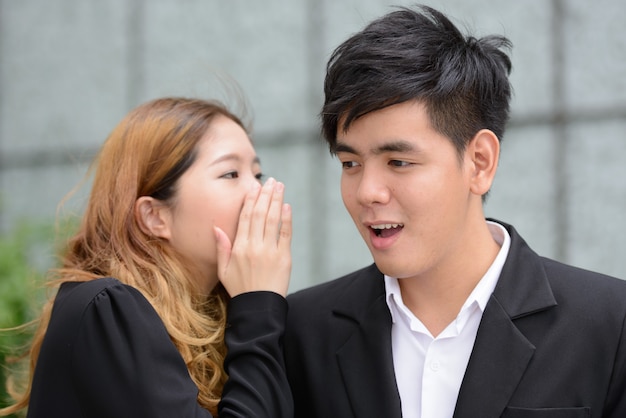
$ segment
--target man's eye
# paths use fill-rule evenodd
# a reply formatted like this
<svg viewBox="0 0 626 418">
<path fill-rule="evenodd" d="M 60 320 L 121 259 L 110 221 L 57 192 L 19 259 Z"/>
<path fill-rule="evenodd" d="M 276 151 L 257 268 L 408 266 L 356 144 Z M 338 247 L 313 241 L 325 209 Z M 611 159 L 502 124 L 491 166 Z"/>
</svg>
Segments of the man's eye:
<svg viewBox="0 0 626 418">
<path fill-rule="evenodd" d="M 225 174 L 221 176 L 221 178 L 230 179 L 235 179 L 239 177 L 239 175 L 237 171 L 230 171 L 232 172 L 225 173 Z"/>
<path fill-rule="evenodd" d="M 356 167 L 358 164 L 354 161 L 346 161 L 341 163 L 343 168 L 346 169 Z"/>
<path fill-rule="evenodd" d="M 402 167 L 410 165 L 408 162 L 399 160 L 390 160 L 389 163 L 389 165 L 396 167 Z"/>
</svg>

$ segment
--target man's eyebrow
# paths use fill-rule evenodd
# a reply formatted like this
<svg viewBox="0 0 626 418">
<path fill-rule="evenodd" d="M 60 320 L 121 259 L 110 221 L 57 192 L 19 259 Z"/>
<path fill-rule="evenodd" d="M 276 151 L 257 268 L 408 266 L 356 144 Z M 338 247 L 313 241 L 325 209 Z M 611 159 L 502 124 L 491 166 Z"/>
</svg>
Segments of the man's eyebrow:
<svg viewBox="0 0 626 418">
<path fill-rule="evenodd" d="M 403 140 L 395 140 L 388 142 L 384 143 L 372 150 L 373 154 L 381 154 L 387 152 L 411 152 L 416 150 L 415 146 L 411 142 Z"/>
<path fill-rule="evenodd" d="M 334 152 L 337 153 L 343 152 L 348 153 L 357 154 L 356 150 L 350 146 L 346 144 L 341 142 L 337 142 L 335 148 Z"/>
<path fill-rule="evenodd" d="M 395 140 L 386 142 L 371 150 L 373 154 L 380 154 L 388 152 L 412 152 L 416 150 L 416 147 L 411 142 L 404 140 Z M 358 154 L 358 152 L 351 146 L 341 142 L 337 142 L 335 149 L 335 153 L 343 152 L 347 153 Z"/>
</svg>

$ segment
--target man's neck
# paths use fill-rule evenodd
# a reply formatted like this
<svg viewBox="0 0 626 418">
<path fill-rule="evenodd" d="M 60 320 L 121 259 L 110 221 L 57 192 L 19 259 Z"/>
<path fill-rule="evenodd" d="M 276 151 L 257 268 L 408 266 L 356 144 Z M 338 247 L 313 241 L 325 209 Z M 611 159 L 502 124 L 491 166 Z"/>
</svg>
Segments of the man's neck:
<svg viewBox="0 0 626 418">
<path fill-rule="evenodd" d="M 404 305 L 420 320 L 433 336 L 440 334 L 457 316 L 461 308 L 473 290 L 488 270 L 498 254 L 500 248 L 493 238 L 486 223 L 483 228 L 478 228 L 466 241 L 470 245 L 465 245 L 445 263 L 435 271 L 431 271 L 417 277 L 399 279 L 399 283 Z"/>
</svg>

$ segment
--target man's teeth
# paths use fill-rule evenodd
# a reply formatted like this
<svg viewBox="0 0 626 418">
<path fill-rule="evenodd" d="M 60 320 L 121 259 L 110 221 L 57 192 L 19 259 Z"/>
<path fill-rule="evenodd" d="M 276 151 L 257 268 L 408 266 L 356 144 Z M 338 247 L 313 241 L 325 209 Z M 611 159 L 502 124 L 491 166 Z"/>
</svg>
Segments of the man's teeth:
<svg viewBox="0 0 626 418">
<path fill-rule="evenodd" d="M 372 225 L 371 228 L 374 229 L 382 230 L 385 229 L 390 229 L 404 226 L 401 224 L 381 224 L 379 225 Z"/>
</svg>

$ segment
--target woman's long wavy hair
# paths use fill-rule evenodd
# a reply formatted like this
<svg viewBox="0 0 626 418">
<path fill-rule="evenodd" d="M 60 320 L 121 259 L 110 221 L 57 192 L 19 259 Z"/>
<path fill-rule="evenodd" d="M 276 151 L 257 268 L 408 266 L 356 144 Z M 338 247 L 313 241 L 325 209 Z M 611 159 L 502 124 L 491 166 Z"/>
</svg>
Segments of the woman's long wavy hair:
<svg viewBox="0 0 626 418">
<path fill-rule="evenodd" d="M 70 239 L 62 258 L 61 267 L 53 270 L 49 284 L 55 289 L 65 281 L 85 281 L 108 276 L 114 277 L 142 292 L 162 319 L 173 342 L 180 352 L 199 391 L 198 402 L 215 415 L 226 376 L 223 366 L 225 353 L 224 336 L 227 294 L 221 285 L 217 286 L 211 295 L 203 295 L 199 287 L 198 273 L 192 270 L 183 255 L 174 251 L 167 241 L 147 235 L 141 228 L 135 213 L 135 201 L 142 196 L 151 196 L 173 205 L 176 199 L 177 181 L 195 159 L 198 142 L 207 131 L 216 116 L 226 116 L 247 130 L 242 121 L 220 103 L 187 98 L 162 98 L 143 104 L 129 113 L 108 137 L 94 163 L 95 172 L 91 194 L 77 233 Z M 50 317 L 53 298 L 44 307 L 29 353 L 30 372 L 21 392 L 9 379 L 8 389 L 17 403 L 0 411 L 4 415 L 28 407 L 33 373 Z"/>
</svg>

